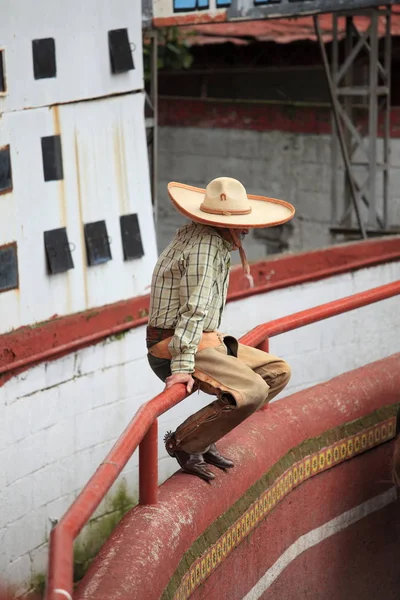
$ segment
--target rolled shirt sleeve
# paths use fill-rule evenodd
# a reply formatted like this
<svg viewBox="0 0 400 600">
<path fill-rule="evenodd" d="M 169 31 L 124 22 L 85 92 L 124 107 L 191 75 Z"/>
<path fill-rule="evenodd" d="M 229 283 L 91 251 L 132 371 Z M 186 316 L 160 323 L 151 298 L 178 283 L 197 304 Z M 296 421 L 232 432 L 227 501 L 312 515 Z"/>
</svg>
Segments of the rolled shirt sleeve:
<svg viewBox="0 0 400 600">
<path fill-rule="evenodd" d="M 202 240 L 192 248 L 187 259 L 187 265 L 180 282 L 180 293 L 182 300 L 174 335 L 169 345 L 169 350 L 172 356 L 171 367 L 171 373 L 193 373 L 195 368 L 195 356 L 203 331 L 204 322 L 213 292 L 213 284 L 216 279 L 218 270 L 218 247 L 213 241 L 211 237 Z"/>
</svg>

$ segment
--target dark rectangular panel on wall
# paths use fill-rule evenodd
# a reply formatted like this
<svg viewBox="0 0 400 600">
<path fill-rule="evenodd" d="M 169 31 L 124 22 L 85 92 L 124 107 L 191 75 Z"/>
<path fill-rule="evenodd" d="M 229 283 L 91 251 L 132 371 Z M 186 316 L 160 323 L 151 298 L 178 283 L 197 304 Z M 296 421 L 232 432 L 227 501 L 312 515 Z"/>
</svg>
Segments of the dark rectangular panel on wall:
<svg viewBox="0 0 400 600">
<path fill-rule="evenodd" d="M 64 272 L 70 269 L 74 268 L 71 252 L 71 248 L 68 239 L 66 227 L 56 229 L 47 231 L 44 232 L 44 238 L 45 248 L 48 264 L 48 269 L 50 274 L 56 274 Z"/>
<path fill-rule="evenodd" d="M 136 259 L 142 257 L 144 253 L 137 213 L 136 214 L 124 215 L 120 217 L 120 222 L 122 242 L 124 255 L 124 260 Z"/>
<path fill-rule="evenodd" d="M 124 29 L 112 30 L 108 32 L 109 48 L 111 67 L 112 73 L 117 74 L 126 72 L 134 69 L 134 65 L 131 46 L 130 41 L 129 43 L 128 29 Z"/>
<path fill-rule="evenodd" d="M 0 93 L 6 91 L 5 68 L 4 61 L 4 50 L 0 49 Z"/>
<path fill-rule="evenodd" d="M 9 145 L 4 147 L 0 148 L 0 194 L 8 192 L 12 190 L 12 173 L 11 166 L 10 149 Z"/>
<path fill-rule="evenodd" d="M 84 230 L 86 245 L 88 264 L 90 266 L 99 265 L 112 260 L 112 258 L 107 230 L 105 220 L 84 224 Z"/>
<path fill-rule="evenodd" d="M 0 292 L 2 292 L 18 288 L 18 271 L 17 248 L 17 243 L 13 243 L 0 247 Z"/>
<path fill-rule="evenodd" d="M 44 177 L 45 181 L 62 180 L 64 176 L 63 173 L 63 163 L 62 158 L 61 137 L 59 134 L 54 136 L 48 136 L 41 138 L 42 149 L 43 167 Z"/>
<path fill-rule="evenodd" d="M 37 79 L 52 78 L 56 77 L 56 65 L 55 42 L 54 38 L 45 38 L 41 39 L 32 40 L 32 50 L 33 58 L 34 78 Z"/>
</svg>

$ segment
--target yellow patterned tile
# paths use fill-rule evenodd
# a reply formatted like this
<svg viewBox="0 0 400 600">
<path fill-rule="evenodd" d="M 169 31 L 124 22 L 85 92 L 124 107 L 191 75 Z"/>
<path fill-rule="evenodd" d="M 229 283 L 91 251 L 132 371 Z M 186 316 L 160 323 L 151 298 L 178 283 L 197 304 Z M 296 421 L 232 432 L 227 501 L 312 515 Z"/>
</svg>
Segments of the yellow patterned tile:
<svg viewBox="0 0 400 600">
<path fill-rule="evenodd" d="M 351 457 L 353 455 L 354 451 L 354 443 L 352 438 L 350 438 L 347 443 L 347 453 L 348 457 Z"/>
<path fill-rule="evenodd" d="M 206 560 L 204 557 L 201 561 L 200 570 L 201 568 L 201 575 L 202 579 L 204 579 L 206 575 Z"/>
<path fill-rule="evenodd" d="M 305 461 L 305 476 L 306 478 L 310 477 L 311 471 L 311 459 L 309 458 L 308 457 Z"/>
<path fill-rule="evenodd" d="M 311 460 L 312 468 L 312 472 L 313 474 L 317 473 L 318 469 L 318 455 L 313 455 L 313 456 Z"/>
<path fill-rule="evenodd" d="M 299 466 L 299 479 L 301 482 L 304 478 L 305 474 L 305 466 L 304 461 L 302 461 Z"/>
<path fill-rule="evenodd" d="M 361 444 L 360 436 L 358 434 L 354 439 L 354 449 L 357 454 L 360 450 Z"/>
<path fill-rule="evenodd" d="M 381 432 L 379 427 L 376 427 L 375 430 L 374 437 L 375 443 L 379 442 L 381 437 Z"/>
<path fill-rule="evenodd" d="M 333 458 L 333 453 L 332 448 L 328 448 L 326 452 L 326 460 L 327 466 L 331 466 Z"/>
<path fill-rule="evenodd" d="M 394 424 L 392 420 L 390 423 L 389 421 L 388 428 L 388 436 L 391 437 L 393 436 L 394 428 Z"/>
<path fill-rule="evenodd" d="M 206 556 L 206 566 L 207 574 L 209 574 L 211 572 L 212 568 L 212 553 L 213 552 L 209 551 Z"/>
<path fill-rule="evenodd" d="M 364 451 L 367 447 L 367 444 L 368 440 L 367 435 L 366 433 L 363 433 L 361 437 L 361 447 Z"/>
<path fill-rule="evenodd" d="M 335 445 L 333 451 L 334 462 L 336 463 L 337 462 L 340 460 L 340 449 L 339 445 Z"/>
<path fill-rule="evenodd" d="M 297 466 L 297 465 L 293 467 L 293 485 L 296 486 L 298 482 L 299 478 L 299 470 Z"/>
<path fill-rule="evenodd" d="M 346 458 L 347 452 L 347 444 L 345 443 L 341 443 L 340 446 L 340 459 L 343 460 Z"/>
<path fill-rule="evenodd" d="M 374 434 L 373 430 L 370 430 L 368 433 L 368 447 L 371 447 L 373 445 L 374 441 Z"/>
<path fill-rule="evenodd" d="M 200 565 L 198 562 L 196 565 L 195 577 L 196 585 L 199 585 L 201 578 L 201 574 Z"/>
<path fill-rule="evenodd" d="M 326 460 L 326 456 L 325 451 L 321 451 L 319 454 L 319 468 L 320 470 L 324 469 Z"/>
<path fill-rule="evenodd" d="M 226 539 L 226 543 L 227 553 L 229 554 L 232 548 L 232 530 L 228 531 Z"/>
<path fill-rule="evenodd" d="M 215 546 L 214 546 L 211 551 L 211 565 L 213 569 L 216 567 L 218 561 L 217 556 L 217 552 Z"/>
<path fill-rule="evenodd" d="M 222 546 L 221 542 L 218 542 L 216 546 L 217 558 L 217 563 L 220 563 L 222 559 Z"/>
</svg>

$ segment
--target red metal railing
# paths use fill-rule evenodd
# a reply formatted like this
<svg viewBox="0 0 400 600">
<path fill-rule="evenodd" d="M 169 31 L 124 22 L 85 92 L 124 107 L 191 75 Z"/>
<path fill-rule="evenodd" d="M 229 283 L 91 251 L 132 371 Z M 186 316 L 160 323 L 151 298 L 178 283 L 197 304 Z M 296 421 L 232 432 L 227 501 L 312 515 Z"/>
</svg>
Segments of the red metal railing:
<svg viewBox="0 0 400 600">
<path fill-rule="evenodd" d="M 66 513 L 51 532 L 49 554 L 49 570 L 46 596 L 46 600 L 72 599 L 73 587 L 73 541 L 87 522 L 139 445 L 139 503 L 143 505 L 157 503 L 158 489 L 157 422 L 158 417 L 183 400 L 187 395 L 185 385 L 177 384 L 172 388 L 161 393 L 140 408 L 115 445 Z M 241 343 L 268 350 L 268 338 L 293 330 L 400 294 L 400 281 L 398 281 L 291 315 L 260 325 L 241 338 Z"/>
</svg>

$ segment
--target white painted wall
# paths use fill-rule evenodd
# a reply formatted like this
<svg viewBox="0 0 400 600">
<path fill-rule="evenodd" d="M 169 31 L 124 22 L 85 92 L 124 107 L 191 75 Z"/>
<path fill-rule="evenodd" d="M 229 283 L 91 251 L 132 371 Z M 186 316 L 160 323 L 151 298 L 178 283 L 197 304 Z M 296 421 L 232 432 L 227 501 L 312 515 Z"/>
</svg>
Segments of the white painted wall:
<svg viewBox="0 0 400 600">
<path fill-rule="evenodd" d="M 152 210 L 144 113 L 141 11 L 140 2 L 92 0 L 47 1 L 7 0 L 0 4 L 0 48 L 4 49 L 7 90 L 0 98 L 0 147 L 10 145 L 13 190 L 0 195 L 0 246 L 17 241 L 19 288 L 0 293 L 0 334 L 24 325 L 114 302 L 146 293 L 157 254 Z M 75 268 L 56 275 L 48 275 L 43 235 L 45 231 L 66 226 Z M 83 228 L 85 223 L 105 220 L 111 244 L 112 261 L 88 268 Z M 116 75 L 111 73 L 108 43 L 108 30 L 127 28 L 133 46 L 135 70 Z M 54 36 L 56 44 L 57 78 L 34 80 L 31 40 Z M 144 255 L 141 259 L 124 261 L 119 217 L 127 214 L 138 214 Z M 60 134 L 61 140 L 64 178 L 60 181 L 44 181 L 41 138 Z"/>
<path fill-rule="evenodd" d="M 0 472 L 0 577 L 17 584 L 23 589 L 33 573 L 45 571 L 47 552 L 46 540 L 50 529 L 50 518 L 59 519 L 95 470 L 140 405 L 161 391 L 163 386 L 148 367 L 145 350 L 145 331 L 144 327 L 132 330 L 120 340 L 112 339 L 49 363 L 40 365 L 8 381 L 0 390 L 0 461 L 4 468 Z M 286 394 L 328 379 L 338 374 L 399 351 L 400 347 L 400 298 L 396 297 L 357 311 L 283 335 L 271 341 L 271 351 L 286 358 L 292 366 L 293 378 Z M 400 275 L 400 261 L 244 299 L 227 305 L 221 330 L 239 336 L 260 323 L 399 279 Z M 188 415 L 210 401 L 209 396 L 195 394 L 160 418 L 159 446 L 160 454 L 160 482 L 177 470 L 177 462 L 166 456 L 161 439 L 167 429 L 174 429 Z M 137 453 L 128 464 L 125 474 L 131 493 L 137 493 Z M 104 512 L 104 503 L 97 514 Z"/>
<path fill-rule="evenodd" d="M 0 46 L 3 50 L 8 93 L 0 97 L 0 113 L 85 99 L 142 89 L 143 79 L 141 33 L 141 3 L 122 0 L 84 0 L 41 0 L 35 3 L 28 0 L 2 0 L 0 7 Z M 108 43 L 108 30 L 127 28 L 132 46 L 135 69 L 116 75 L 111 73 Z M 33 70 L 32 39 L 55 38 L 57 74 L 55 78 L 35 80 Z"/>
<path fill-rule="evenodd" d="M 4 114 L 0 131 L 0 145 L 10 143 L 14 185 L 14 192 L 0 197 L 0 245 L 14 241 L 18 243 L 19 289 L 0 293 L 0 333 L 27 324 L 47 319 L 55 314 L 64 315 L 143 294 L 150 283 L 151 270 L 157 257 L 150 192 L 144 116 L 144 95 L 140 92 L 112 98 Z M 56 275 L 48 275 L 43 237 L 43 231 L 66 226 L 75 268 Z M 88 268 L 82 224 L 105 219 L 111 243 L 112 261 Z M 64 173 L 64 179 L 60 181 L 44 181 L 40 137 L 61 133 Z M 138 214 L 144 252 L 142 259 L 123 261 L 119 216 L 133 213 Z"/>
</svg>

